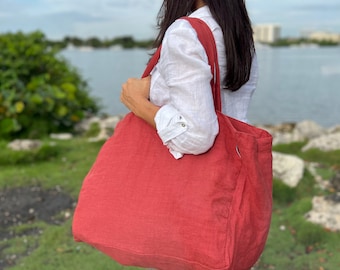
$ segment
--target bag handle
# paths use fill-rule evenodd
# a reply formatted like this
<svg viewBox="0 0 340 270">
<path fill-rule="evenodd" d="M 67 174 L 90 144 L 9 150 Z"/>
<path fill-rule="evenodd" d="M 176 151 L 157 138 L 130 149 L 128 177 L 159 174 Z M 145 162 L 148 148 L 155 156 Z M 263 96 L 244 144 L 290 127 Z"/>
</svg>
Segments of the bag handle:
<svg viewBox="0 0 340 270">
<path fill-rule="evenodd" d="M 206 23 L 200 19 L 191 17 L 180 17 L 188 21 L 196 31 L 198 38 L 205 49 L 208 59 L 209 64 L 211 68 L 211 72 L 213 76 L 211 81 L 211 85 L 214 102 L 215 110 L 221 112 L 221 100 L 220 79 L 220 75 L 216 45 L 214 37 L 210 29 Z M 161 45 L 156 51 L 150 60 L 142 76 L 143 78 L 149 75 L 160 58 Z"/>
</svg>

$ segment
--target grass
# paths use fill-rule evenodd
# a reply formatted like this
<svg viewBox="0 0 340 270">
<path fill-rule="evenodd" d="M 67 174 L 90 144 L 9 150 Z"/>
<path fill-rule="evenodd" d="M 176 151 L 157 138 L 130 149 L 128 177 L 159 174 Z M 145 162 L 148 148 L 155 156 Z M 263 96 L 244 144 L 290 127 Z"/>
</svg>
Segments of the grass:
<svg viewBox="0 0 340 270">
<path fill-rule="evenodd" d="M 313 196 L 329 194 L 329 192 L 318 189 L 311 174 L 306 169 L 303 179 L 296 188 L 289 188 L 276 179 L 274 183 L 274 207 L 270 232 L 265 250 L 256 269 L 300 270 L 329 269 L 340 269 L 340 259 L 338 255 L 340 251 L 340 234 L 328 231 L 318 226 L 305 221 L 304 216 L 312 207 L 311 200 Z M 76 199 L 85 176 L 94 161 L 103 142 L 89 143 L 84 139 L 77 138 L 69 141 L 56 141 L 54 146 L 48 146 L 51 141 L 47 139 L 45 149 L 41 152 L 37 151 L 34 157 L 22 157 L 28 154 L 9 153 L 9 150 L 3 150 L 6 142 L 0 142 L 1 149 L 0 156 L 0 188 L 37 185 L 47 188 L 59 186 Z M 16 236 L 6 241 L 0 241 L 0 254 L 9 258 L 15 254 L 19 257 L 18 263 L 7 270 L 17 270 L 21 269 L 30 270 L 42 269 L 47 270 L 69 270 L 80 269 L 84 270 L 103 269 L 138 269 L 121 266 L 86 244 L 74 242 L 71 233 L 71 219 L 60 225 L 52 225 L 41 222 L 21 225 L 11 228 Z M 325 153 L 317 150 L 302 152 L 303 143 L 293 143 L 295 144 L 275 146 L 273 150 L 296 155 L 306 160 L 321 163 L 318 173 L 325 177 L 332 177 L 335 169 L 340 167 L 340 156 L 339 151 Z M 24 232 L 39 231 L 39 234 L 24 234 Z"/>
<path fill-rule="evenodd" d="M 44 142 L 40 148 L 30 151 L 13 151 L 7 147 L 7 143 L 3 141 L 0 144 L 1 153 L 0 151 L 0 166 L 10 165 L 27 164 L 34 162 L 44 161 L 49 160 L 59 155 L 63 152 L 63 147 L 58 147 L 52 143 Z"/>
<path fill-rule="evenodd" d="M 94 161 L 99 150 L 103 142 L 90 143 L 83 139 L 74 139 L 70 141 L 54 141 L 55 146 L 33 153 L 39 153 L 43 151 L 46 153 L 45 159 L 41 159 L 39 155 L 35 154 L 28 159 L 29 153 L 12 153 L 4 147 L 0 155 L 0 188 L 12 188 L 22 186 L 40 186 L 46 188 L 50 188 L 58 186 L 69 193 L 72 197 L 76 198 L 79 192 L 84 177 Z M 84 270 L 103 269 L 138 269 L 125 267 L 119 265 L 106 256 L 85 244 L 74 242 L 71 233 L 71 219 L 62 225 L 51 225 L 41 222 L 13 227 L 13 231 L 17 236 L 7 241 L 0 241 L 0 255 L 2 250 L 4 256 L 10 257 L 14 254 L 22 257 L 17 265 L 8 269 L 14 270 L 18 269 L 33 270 L 42 269 L 46 270 L 55 269 L 61 270 L 66 269 L 80 269 Z M 20 236 L 22 231 L 27 230 L 40 230 L 42 235 L 28 236 Z M 6 142 L 0 142 L 0 145 L 4 146 Z"/>
<path fill-rule="evenodd" d="M 271 228 L 267 243 L 259 264 L 259 269 L 298 270 L 331 269 L 340 269 L 340 259 L 337 255 L 340 251 L 340 234 L 328 231 L 319 226 L 306 221 L 303 216 L 312 208 L 311 200 L 313 196 L 328 194 L 330 192 L 321 190 L 317 187 L 311 174 L 306 170 L 302 180 L 296 188 L 291 188 L 282 185 L 280 181 L 274 179 L 274 209 L 272 219 Z M 274 150 L 284 153 L 296 155 L 305 160 L 319 163 L 321 167 L 317 171 L 320 176 L 326 179 L 331 178 L 334 174 L 334 169 L 338 169 L 340 164 L 340 151 L 324 152 L 315 149 L 304 152 L 300 151 L 305 143 L 291 143 L 293 144 L 275 146 Z"/>
<path fill-rule="evenodd" d="M 63 188 L 73 196 L 76 197 L 79 191 L 83 179 L 94 161 L 103 142 L 88 143 L 85 139 L 74 139 L 70 141 L 58 141 L 51 149 L 51 155 L 46 154 L 46 158 L 37 162 L 24 162 L 17 165 L 17 162 L 8 160 L 7 163 L 15 163 L 12 165 L 1 165 L 1 159 L 6 159 L 6 155 L 8 158 L 7 150 L 0 154 L 0 187 L 14 187 L 26 185 L 41 185 L 42 187 L 49 188 L 59 186 Z M 59 149 L 55 155 L 54 149 Z M 21 153 L 18 154 L 20 157 Z M 24 154 L 28 155 L 29 153 Z"/>
<path fill-rule="evenodd" d="M 38 239 L 30 239 L 29 241 L 25 241 L 21 237 L 11 240 L 12 242 L 11 249 L 5 250 L 7 254 L 16 253 L 22 251 L 22 243 L 29 243 L 29 245 L 37 245 L 37 248 L 28 256 L 23 259 L 14 267 L 8 268 L 12 270 L 16 269 L 35 270 L 40 269 L 49 270 L 56 269 L 60 270 L 73 269 L 91 270 L 96 269 L 134 269 L 132 268 L 124 268 L 111 260 L 111 259 L 88 246 L 81 243 L 76 243 L 73 241 L 70 229 L 71 225 L 71 220 L 70 220 L 62 226 L 48 226 L 45 224 L 41 224 L 37 225 L 43 230 L 42 236 Z"/>
</svg>

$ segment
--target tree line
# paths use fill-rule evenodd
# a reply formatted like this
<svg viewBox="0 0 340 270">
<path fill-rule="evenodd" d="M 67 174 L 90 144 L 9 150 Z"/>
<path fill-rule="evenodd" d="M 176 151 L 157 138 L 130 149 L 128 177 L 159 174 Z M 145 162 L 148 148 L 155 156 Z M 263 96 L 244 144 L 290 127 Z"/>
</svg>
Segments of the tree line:
<svg viewBox="0 0 340 270">
<path fill-rule="evenodd" d="M 314 44 L 320 46 L 338 46 L 339 44 L 340 43 L 330 40 L 316 40 L 304 38 L 282 38 L 275 42 L 269 44 L 270 46 L 275 47 L 282 47 L 294 45 Z"/>
<path fill-rule="evenodd" d="M 56 41 L 49 41 L 51 45 L 55 45 L 62 49 L 63 49 L 70 45 L 77 47 L 81 47 L 104 48 L 109 48 L 115 46 L 120 46 L 125 49 L 136 48 L 151 48 L 153 44 L 153 39 L 143 40 L 139 41 L 134 39 L 132 36 L 126 36 L 118 37 L 110 39 L 100 39 L 96 37 L 92 37 L 83 39 L 78 37 L 66 36 L 62 40 Z"/>
</svg>

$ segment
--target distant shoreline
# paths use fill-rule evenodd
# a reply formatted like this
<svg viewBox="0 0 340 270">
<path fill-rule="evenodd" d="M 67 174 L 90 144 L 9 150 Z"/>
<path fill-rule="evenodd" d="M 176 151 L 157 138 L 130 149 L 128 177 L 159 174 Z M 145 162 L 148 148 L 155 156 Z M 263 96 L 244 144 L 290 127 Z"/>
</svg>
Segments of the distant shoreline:
<svg viewBox="0 0 340 270">
<path fill-rule="evenodd" d="M 62 40 L 58 41 L 49 41 L 51 45 L 55 45 L 62 49 L 70 48 L 105 49 L 129 49 L 138 48 L 151 49 L 153 46 L 153 41 L 152 39 L 137 41 L 132 37 L 128 36 L 126 37 L 115 38 L 110 40 L 101 40 L 97 38 L 83 39 L 78 38 L 74 37 L 66 37 Z M 278 47 L 335 47 L 340 46 L 340 43 L 329 40 L 313 40 L 302 38 L 283 38 L 285 39 L 280 39 L 272 43 L 255 43 L 259 46 Z"/>
</svg>

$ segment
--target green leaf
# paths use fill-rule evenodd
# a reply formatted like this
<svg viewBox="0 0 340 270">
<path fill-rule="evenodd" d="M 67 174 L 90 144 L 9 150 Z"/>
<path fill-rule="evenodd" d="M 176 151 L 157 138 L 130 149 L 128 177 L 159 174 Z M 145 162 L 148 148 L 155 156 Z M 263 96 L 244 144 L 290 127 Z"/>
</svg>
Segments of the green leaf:
<svg viewBox="0 0 340 270">
<path fill-rule="evenodd" d="M 2 120 L 0 120 L 0 134 L 5 135 L 10 133 L 13 132 L 20 130 L 20 126 L 16 120 L 17 119 L 6 118 Z"/>
<path fill-rule="evenodd" d="M 43 97 L 38 94 L 34 94 L 30 97 L 30 101 L 35 104 L 42 104 L 43 102 Z"/>
<path fill-rule="evenodd" d="M 67 115 L 68 111 L 68 108 L 66 106 L 60 105 L 62 106 L 59 106 L 57 110 L 57 114 L 59 117 L 63 117 Z"/>
<path fill-rule="evenodd" d="M 16 114 L 17 113 L 19 114 L 22 113 L 25 107 L 25 104 L 21 101 L 19 101 L 15 103 Z"/>
<path fill-rule="evenodd" d="M 66 94 L 61 90 L 57 87 L 53 87 L 53 94 L 56 99 L 64 99 L 66 98 Z"/>
<path fill-rule="evenodd" d="M 46 109 L 48 112 L 52 112 L 54 108 L 55 104 L 55 102 L 52 98 L 48 97 L 47 99 L 46 97 L 46 102 L 47 104 Z"/>
<path fill-rule="evenodd" d="M 67 95 L 67 99 L 72 100 L 76 99 L 75 98 L 75 94 L 77 90 L 76 86 L 74 84 L 70 83 L 65 83 L 61 85 L 61 88 L 64 90 Z"/>
</svg>

